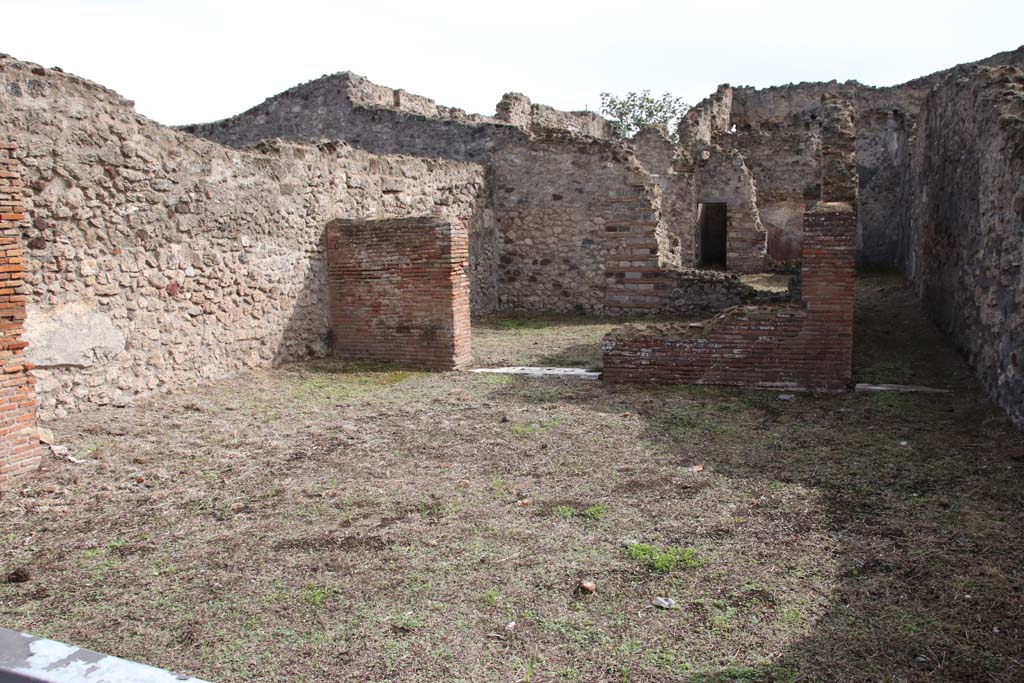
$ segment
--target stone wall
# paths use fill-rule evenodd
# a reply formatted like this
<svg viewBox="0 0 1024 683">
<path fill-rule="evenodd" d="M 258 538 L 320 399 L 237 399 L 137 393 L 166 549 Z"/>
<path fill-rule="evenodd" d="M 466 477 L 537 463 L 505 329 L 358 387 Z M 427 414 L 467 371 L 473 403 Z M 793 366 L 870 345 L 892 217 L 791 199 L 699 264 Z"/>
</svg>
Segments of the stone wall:
<svg viewBox="0 0 1024 683">
<path fill-rule="evenodd" d="M 573 135 L 603 139 L 610 139 L 615 136 L 611 123 L 596 113 L 585 111 L 562 111 L 546 105 L 532 103 L 529 98 L 520 93 L 507 93 L 497 105 L 495 119 L 512 124 L 536 135 L 543 135 L 551 133 L 568 133 Z"/>
<path fill-rule="evenodd" d="M 323 77 L 289 89 L 236 116 L 216 122 L 183 126 L 180 130 L 236 148 L 247 148 L 262 140 L 275 138 L 314 143 L 323 139 L 342 140 L 354 147 L 380 154 L 397 154 L 481 162 L 489 159 L 495 148 L 508 143 L 525 139 L 529 135 L 524 129 L 493 118 L 467 115 L 460 110 L 438 106 L 432 100 L 377 85 L 349 71 Z"/>
<path fill-rule="evenodd" d="M 28 217 L 25 211 L 19 165 L 16 160 L 16 146 L 0 139 L 0 369 L 0 485 L 6 480 L 36 467 L 42 458 L 36 427 L 37 402 L 30 363 L 25 358 L 26 342 L 21 338 L 26 315 L 26 289 L 23 279 L 23 255 L 21 243 L 21 227 Z"/>
<path fill-rule="evenodd" d="M 91 404 L 124 403 L 139 395 L 226 376 L 245 369 L 327 352 L 328 310 L 323 233 L 332 219 L 440 215 L 475 232 L 487 218 L 485 170 L 474 163 L 400 156 L 378 156 L 337 143 L 313 145 L 270 143 L 244 153 L 164 127 L 136 114 L 130 104 L 115 93 L 77 77 L 9 59 L 0 59 L 0 132 L 18 143 L 31 222 L 24 228 L 26 279 L 30 292 L 26 333 L 42 411 L 50 415 Z M 469 272 L 484 307 L 493 290 L 491 264 L 475 262 Z M 494 254 L 493 249 L 481 248 L 477 255 Z"/>
<path fill-rule="evenodd" d="M 771 259 L 780 263 L 799 261 L 803 215 L 807 202 L 816 200 L 820 193 L 818 185 L 818 160 L 820 153 L 820 120 L 817 114 L 800 113 L 794 126 L 779 129 L 768 125 L 738 127 L 732 138 L 735 148 L 740 151 L 752 178 L 756 179 L 757 205 L 760 219 L 767 234 L 766 252 Z"/>
<path fill-rule="evenodd" d="M 700 133 L 720 136 L 735 126 L 734 143 L 749 167 L 758 189 L 760 216 L 768 235 L 768 255 L 775 261 L 792 261 L 799 236 L 803 202 L 817 198 L 814 186 L 817 175 L 815 164 L 822 94 L 842 92 L 853 99 L 855 108 L 858 168 L 860 191 L 858 206 L 858 264 L 875 267 L 902 267 L 908 256 L 904 234 L 909 228 L 910 214 L 903 208 L 909 200 L 904 183 L 909 172 L 910 156 L 918 116 L 927 94 L 949 73 L 948 69 L 891 87 L 871 87 L 855 81 L 793 84 L 760 89 L 722 86 L 703 108 L 715 113 L 696 117 L 697 127 Z M 980 60 L 977 65 L 1019 65 L 1024 63 L 1024 47 Z"/>
<path fill-rule="evenodd" d="M 677 148 L 668 137 L 667 129 L 662 125 L 652 125 L 642 129 L 629 140 L 629 145 L 641 166 L 650 174 L 652 181 L 661 189 L 661 214 L 665 229 L 665 238 L 659 249 L 659 258 L 662 265 L 674 269 L 693 267 L 693 230 L 695 202 L 694 198 L 692 169 L 688 166 L 677 171 Z"/>
<path fill-rule="evenodd" d="M 660 149 L 662 164 L 669 164 L 668 175 L 653 176 L 641 164 L 632 144 L 551 133 L 520 145 L 510 145 L 497 151 L 493 161 L 493 196 L 499 255 L 496 282 L 499 309 L 585 312 L 610 316 L 708 311 L 762 298 L 760 294 L 742 283 L 733 275 L 698 271 L 680 266 L 681 239 L 670 230 L 672 218 L 694 207 L 693 172 L 675 177 L 671 158 Z M 736 187 L 729 190 L 738 221 L 744 209 L 756 213 L 748 177 L 745 195 Z M 663 186 L 678 195 L 672 214 L 667 208 Z M 739 228 L 733 232 L 735 240 L 744 234 Z M 737 172 L 727 163 L 731 178 Z"/>
<path fill-rule="evenodd" d="M 733 146 L 715 145 L 699 151 L 693 171 L 693 196 L 696 203 L 725 203 L 727 208 L 726 269 L 742 273 L 757 272 L 764 269 L 766 237 L 758 206 L 758 192 L 754 180 L 742 154 Z M 701 263 L 698 216 L 695 212 L 693 227 L 693 266 Z"/>
<path fill-rule="evenodd" d="M 745 157 L 731 128 L 730 117 L 733 105 L 733 88 L 723 84 L 713 95 L 689 110 L 680 122 L 678 129 L 680 143 L 672 157 L 672 171 L 662 183 L 664 198 L 664 214 L 668 232 L 677 244 L 675 260 L 680 268 L 693 268 L 702 266 L 700 235 L 701 212 L 698 205 L 706 203 L 725 203 L 727 208 L 726 270 L 744 273 L 761 271 L 765 268 L 766 235 L 759 208 L 759 191 Z M 652 146 L 650 135 L 637 141 L 644 163 L 662 165 L 665 153 Z"/>
<path fill-rule="evenodd" d="M 332 221 L 327 228 L 328 277 L 331 303 L 330 327 L 332 348 L 335 354 L 344 358 L 385 360 L 434 369 L 466 368 L 471 362 L 469 281 L 466 272 L 468 256 L 468 233 L 464 226 L 433 217 Z"/>
<path fill-rule="evenodd" d="M 501 309 L 606 312 L 620 303 L 606 298 L 616 277 L 608 272 L 614 258 L 637 256 L 648 266 L 657 270 L 658 246 L 656 233 L 658 205 L 651 180 L 623 144 L 561 135 L 501 148 L 494 157 L 493 184 L 495 217 L 499 232 L 500 254 L 497 277 Z M 634 240 L 625 237 L 630 216 L 645 223 L 643 235 Z"/>
<path fill-rule="evenodd" d="M 533 135 L 561 134 L 606 139 L 613 137 L 611 123 L 593 112 L 566 112 L 533 102 L 520 93 L 507 93 L 497 106 L 497 114 L 493 117 L 467 114 L 461 110 L 438 105 L 431 99 L 375 84 L 351 71 L 331 75 L 291 88 L 236 116 L 216 122 L 183 126 L 185 132 L 238 148 L 245 148 L 265 139 L 277 138 L 314 143 L 323 139 L 342 140 L 355 147 L 381 154 L 398 154 L 486 162 L 501 146 L 523 142 Z"/>
<path fill-rule="evenodd" d="M 992 398 L 1009 412 L 1012 420 L 1024 429 L 1024 68 L 961 67 L 952 71 L 926 98 L 919 124 L 909 179 L 912 213 L 910 217 L 908 275 L 914 280 L 928 313 L 959 349 L 963 351 Z"/>
</svg>

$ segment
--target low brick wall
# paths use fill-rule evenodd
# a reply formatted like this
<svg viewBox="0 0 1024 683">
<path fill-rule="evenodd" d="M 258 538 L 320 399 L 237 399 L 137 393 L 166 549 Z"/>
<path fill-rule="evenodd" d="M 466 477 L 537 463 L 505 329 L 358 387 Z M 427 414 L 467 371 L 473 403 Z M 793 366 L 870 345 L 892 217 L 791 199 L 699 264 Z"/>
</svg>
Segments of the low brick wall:
<svg viewBox="0 0 1024 683">
<path fill-rule="evenodd" d="M 742 306 L 730 309 L 704 323 L 628 325 L 610 333 L 603 342 L 604 380 L 611 382 L 687 383 L 753 386 L 786 386 L 813 389 L 842 389 L 851 382 L 855 239 L 857 219 L 853 206 L 847 203 L 819 203 L 805 213 L 803 244 L 803 303 L 777 306 Z"/>
<path fill-rule="evenodd" d="M 0 376 L 0 484 L 9 479 L 38 465 L 41 451 L 36 430 L 37 401 L 29 365 L 23 357 L 27 343 L 21 339 L 26 315 L 26 289 L 23 279 L 23 261 L 20 240 L 20 226 L 27 218 L 22 197 L 22 188 L 18 162 L 14 158 L 15 145 L 0 141 L 0 365 L 2 369 Z"/>
<path fill-rule="evenodd" d="M 426 217 L 406 219 L 337 220 L 329 223 L 327 231 L 328 274 L 331 305 L 330 326 L 334 353 L 343 358 L 389 360 L 432 369 L 454 369 L 468 366 L 471 361 L 469 284 L 466 272 L 468 260 L 468 236 L 465 228 L 440 218 Z"/>
</svg>

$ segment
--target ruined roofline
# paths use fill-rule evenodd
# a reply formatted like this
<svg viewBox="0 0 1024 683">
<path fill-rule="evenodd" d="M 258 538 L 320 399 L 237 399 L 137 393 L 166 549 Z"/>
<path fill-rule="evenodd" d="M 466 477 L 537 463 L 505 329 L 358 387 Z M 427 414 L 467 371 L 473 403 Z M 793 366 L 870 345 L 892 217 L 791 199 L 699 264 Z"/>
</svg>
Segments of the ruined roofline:
<svg viewBox="0 0 1024 683">
<path fill-rule="evenodd" d="M 24 61 L 5 53 L 0 53 L 0 70 L 8 70 L 26 72 L 25 78 L 28 82 L 33 78 L 46 79 L 50 81 L 63 81 L 67 87 L 81 91 L 86 95 L 93 96 L 98 102 L 125 110 L 141 124 L 178 136 L 228 149 L 230 148 L 217 142 L 189 134 L 178 127 L 162 123 L 140 113 L 135 108 L 135 101 L 127 98 L 114 90 L 88 79 L 66 71 L 58 66 L 46 68 L 36 63 Z M 269 147 L 263 150 L 252 150 L 257 153 L 268 151 Z M 307 149 L 316 145 L 304 144 Z M 294 143 L 297 147 L 301 143 Z"/>
<path fill-rule="evenodd" d="M 496 105 L 494 115 L 472 114 L 460 109 L 439 104 L 433 99 L 375 83 L 367 78 L 350 71 L 342 71 L 298 84 L 265 99 L 261 103 L 233 116 L 211 122 L 186 124 L 175 127 L 190 133 L 249 125 L 255 119 L 275 109 L 281 102 L 294 101 L 305 103 L 315 99 L 326 105 L 339 107 L 339 115 L 346 111 L 375 113 L 462 126 L 470 130 L 491 127 L 505 129 L 514 128 L 536 134 L 551 130 L 564 130 L 586 137 L 613 137 L 611 123 L 595 112 L 583 110 L 565 111 L 540 103 L 534 103 L 525 95 L 514 92 L 506 93 Z"/>
<path fill-rule="evenodd" d="M 38 77 L 60 77 L 100 96 L 102 100 L 131 109 L 136 115 L 151 120 L 135 111 L 135 101 L 126 98 L 117 92 L 96 82 L 68 72 L 57 66 L 47 68 L 36 63 L 24 61 L 5 53 L 0 53 L 0 64 L 5 68 L 12 68 L 18 70 L 27 71 Z M 159 125 L 164 125 L 154 121 Z"/>
<path fill-rule="evenodd" d="M 94 96 L 99 103 L 122 109 L 140 124 L 166 135 L 175 136 L 177 142 L 192 145 L 209 145 L 233 154 L 298 158 L 308 154 L 340 154 L 344 156 L 361 153 L 389 160 L 418 160 L 417 155 L 396 153 L 377 153 L 361 150 L 343 139 L 333 138 L 311 141 L 277 138 L 266 138 L 244 149 L 235 148 L 210 139 L 191 134 L 176 126 L 167 125 L 139 113 L 135 109 L 135 102 L 125 97 L 114 90 L 93 81 L 66 71 L 59 67 L 43 67 L 39 64 L 20 60 L 8 54 L 0 53 L 0 71 L 8 69 L 26 73 L 25 78 L 47 79 L 51 81 L 63 81 L 67 88 L 81 92 L 83 96 Z"/>
<path fill-rule="evenodd" d="M 728 88 L 746 93 L 752 92 L 760 94 L 791 89 L 805 89 L 809 87 L 832 86 L 836 88 L 854 88 L 874 92 L 881 92 L 904 88 L 923 87 L 942 78 L 952 70 L 966 66 L 994 66 L 1019 64 L 1024 65 L 1024 44 L 1016 49 L 1000 52 L 978 60 L 954 65 L 889 86 L 879 86 L 862 83 L 855 79 L 848 79 L 841 82 L 836 79 L 825 81 L 805 81 L 760 87 L 749 85 L 732 86 L 728 83 L 720 84 L 719 88 Z"/>
<path fill-rule="evenodd" d="M 237 124 L 258 115 L 278 101 L 293 98 L 304 99 L 313 91 L 329 88 L 333 82 L 337 83 L 338 93 L 345 98 L 354 111 L 378 111 L 441 121 L 448 121 L 467 126 L 487 125 L 508 126 L 507 122 L 477 114 L 468 114 L 460 110 L 439 104 L 429 97 L 411 93 L 401 89 L 380 85 L 351 71 L 342 71 L 309 80 L 272 95 L 241 113 L 212 121 L 185 124 L 173 127 L 185 131 Z"/>
</svg>

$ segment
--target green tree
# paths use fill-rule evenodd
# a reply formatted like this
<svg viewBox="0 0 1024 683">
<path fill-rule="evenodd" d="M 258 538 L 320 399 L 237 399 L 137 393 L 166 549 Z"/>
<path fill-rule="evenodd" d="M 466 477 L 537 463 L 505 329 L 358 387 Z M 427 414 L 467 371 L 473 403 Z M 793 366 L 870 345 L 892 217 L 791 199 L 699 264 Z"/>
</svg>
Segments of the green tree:
<svg viewBox="0 0 1024 683">
<path fill-rule="evenodd" d="M 622 138 L 631 138 L 643 127 L 654 124 L 664 124 L 667 128 L 670 139 L 674 142 L 678 140 L 677 127 L 680 119 L 691 107 L 667 91 L 659 97 L 652 96 L 650 90 L 644 90 L 638 93 L 630 92 L 621 98 L 605 91 L 601 95 L 601 113 L 610 119 L 617 134 Z"/>
</svg>

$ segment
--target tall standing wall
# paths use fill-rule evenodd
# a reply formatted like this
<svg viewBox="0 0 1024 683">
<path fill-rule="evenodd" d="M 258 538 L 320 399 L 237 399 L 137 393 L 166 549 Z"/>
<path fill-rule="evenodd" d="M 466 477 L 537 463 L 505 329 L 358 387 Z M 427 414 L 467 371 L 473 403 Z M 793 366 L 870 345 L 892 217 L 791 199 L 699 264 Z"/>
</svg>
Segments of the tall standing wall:
<svg viewBox="0 0 1024 683">
<path fill-rule="evenodd" d="M 336 218 L 393 217 L 436 214 L 471 231 L 484 213 L 485 171 L 479 164 L 461 161 L 376 155 L 341 144 L 269 143 L 248 151 L 235 150 L 161 126 L 135 113 L 129 101 L 85 79 L 0 57 L 0 133 L 17 142 L 30 218 L 22 227 L 28 300 L 26 331 L 42 413 L 49 416 L 90 405 L 121 404 L 145 394 L 229 376 L 241 370 L 326 353 L 329 315 L 324 230 Z"/>
<path fill-rule="evenodd" d="M 913 279 L 929 315 L 967 357 L 991 397 L 1004 408 L 1018 426 L 1024 428 L 1024 69 L 1008 66 L 996 67 L 959 67 L 932 91 L 924 104 L 908 181 L 912 205 L 908 236 L 908 275 Z"/>
</svg>

